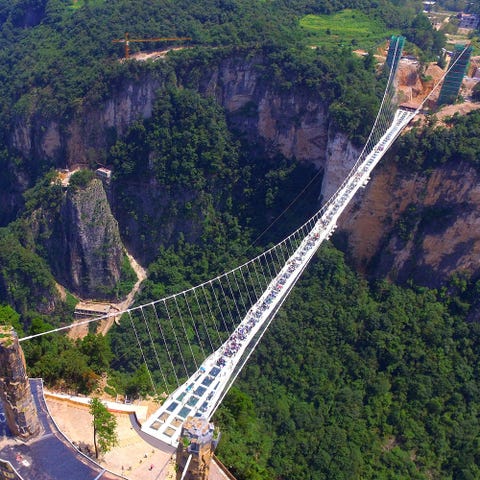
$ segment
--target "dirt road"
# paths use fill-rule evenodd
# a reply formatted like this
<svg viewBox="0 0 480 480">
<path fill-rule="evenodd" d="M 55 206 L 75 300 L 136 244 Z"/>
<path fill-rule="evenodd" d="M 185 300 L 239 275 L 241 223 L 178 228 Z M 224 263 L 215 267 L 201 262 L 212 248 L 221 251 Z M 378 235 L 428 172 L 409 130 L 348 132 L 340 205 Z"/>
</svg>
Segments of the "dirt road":
<svg viewBox="0 0 480 480">
<path fill-rule="evenodd" d="M 123 311 L 127 309 L 133 304 L 135 296 L 139 290 L 143 281 L 147 278 L 147 273 L 135 259 L 132 255 L 127 252 L 126 253 L 131 265 L 137 276 L 137 280 L 132 289 L 128 294 L 125 299 L 117 303 L 108 302 L 108 303 L 95 302 L 95 306 L 100 310 L 111 311 Z M 69 331 L 68 336 L 73 339 L 83 338 L 88 334 L 89 328 L 89 323 L 83 323 L 85 319 L 75 321 L 72 327 Z M 119 317 L 113 315 L 98 322 L 96 333 L 106 335 L 106 334 L 114 323 L 119 321 Z"/>
</svg>

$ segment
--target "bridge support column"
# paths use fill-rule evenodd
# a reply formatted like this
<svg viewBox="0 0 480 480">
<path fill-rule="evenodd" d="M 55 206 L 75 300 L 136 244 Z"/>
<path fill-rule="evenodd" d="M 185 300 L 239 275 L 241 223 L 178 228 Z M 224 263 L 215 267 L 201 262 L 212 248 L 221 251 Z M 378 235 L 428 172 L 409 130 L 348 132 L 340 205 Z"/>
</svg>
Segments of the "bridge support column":
<svg viewBox="0 0 480 480">
<path fill-rule="evenodd" d="M 0 329 L 0 400 L 3 406 L 6 419 L 9 428 L 12 434 L 24 440 L 36 435 L 40 429 L 40 425 L 38 420 L 36 407 L 33 400 L 28 379 L 26 372 L 26 366 L 24 356 L 19 344 L 17 335 L 12 327 L 6 327 L 2 326 Z"/>
<path fill-rule="evenodd" d="M 183 425 L 176 456 L 177 474 L 177 480 L 208 480 L 211 460 L 215 449 L 219 440 L 219 432 L 215 430 L 214 425 L 204 418 L 194 417 L 188 417 Z"/>
</svg>

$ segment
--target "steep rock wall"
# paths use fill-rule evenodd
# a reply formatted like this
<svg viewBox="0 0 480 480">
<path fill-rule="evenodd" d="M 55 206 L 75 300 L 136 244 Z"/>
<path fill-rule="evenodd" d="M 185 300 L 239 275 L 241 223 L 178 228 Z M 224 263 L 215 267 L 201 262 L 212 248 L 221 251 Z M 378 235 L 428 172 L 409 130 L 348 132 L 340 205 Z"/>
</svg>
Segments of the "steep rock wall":
<svg viewBox="0 0 480 480">
<path fill-rule="evenodd" d="M 251 141 L 259 142 L 273 155 L 279 152 L 289 158 L 295 157 L 299 160 L 313 162 L 320 168 L 324 166 L 329 143 L 335 140 L 337 133 L 329 130 L 328 108 L 319 98 L 312 98 L 311 93 L 296 89 L 281 92 L 266 78 L 261 68 L 262 58 L 248 60 L 241 57 L 224 60 L 214 67 L 206 69 L 198 86 L 199 90 L 206 95 L 214 95 L 217 100 L 227 111 L 232 127 L 243 134 Z M 25 158 L 43 158 L 58 166 L 86 165 L 102 158 L 114 139 L 123 135 L 128 127 L 136 120 L 150 117 L 157 92 L 165 83 L 160 76 L 144 73 L 135 80 L 125 80 L 113 89 L 108 99 L 94 104 L 87 102 L 76 110 L 71 119 L 46 119 L 39 115 L 16 117 L 11 137 L 11 145 Z"/>
<path fill-rule="evenodd" d="M 30 225 L 35 243 L 41 247 L 42 256 L 46 257 L 56 279 L 73 292 L 85 298 L 113 298 L 115 287 L 120 279 L 122 263 L 124 258 L 124 250 L 116 220 L 113 216 L 102 184 L 98 179 L 94 179 L 84 188 L 69 188 L 63 197 L 62 203 L 57 214 L 46 211 L 36 211 L 31 215 Z"/>
<path fill-rule="evenodd" d="M 122 227 L 122 237 L 129 251 L 133 253 L 137 261 L 144 265 L 148 265 L 156 257 L 159 247 L 172 244 L 181 235 L 187 242 L 194 242 L 202 234 L 203 211 L 208 208 L 197 192 L 186 188 L 174 189 L 170 190 L 152 180 L 142 182 L 138 181 L 133 185 L 125 184 L 118 184 L 114 193 L 115 199 L 115 215 Z M 188 210 L 186 204 L 192 205 Z"/>
<path fill-rule="evenodd" d="M 311 92 L 293 88 L 287 91 L 279 91 L 265 75 L 261 57 L 246 61 L 242 58 L 232 58 L 226 60 L 213 69 L 206 72 L 198 87 L 201 92 L 207 95 L 213 95 L 226 110 L 231 128 L 247 138 L 250 143 L 259 143 L 267 154 L 274 155 L 280 152 L 286 157 L 313 163 L 317 168 L 325 171 L 324 184 L 328 195 L 336 190 L 338 184 L 338 164 L 350 165 L 358 153 L 344 134 L 331 128 L 327 105 L 318 97 L 313 96 Z"/>
<path fill-rule="evenodd" d="M 265 79 L 263 71 L 259 68 L 262 60 L 257 58 L 247 62 L 241 59 L 229 59 L 218 65 L 200 85 L 199 89 L 202 93 L 213 95 L 228 113 L 231 127 L 245 135 L 251 142 L 259 142 L 269 154 L 282 153 L 285 157 L 313 162 L 321 168 L 324 164 L 328 138 L 328 113 L 326 105 L 318 98 L 312 98 L 311 94 L 296 89 L 286 92 L 279 92 L 272 83 Z"/>
<path fill-rule="evenodd" d="M 12 130 L 9 135 L 10 147 L 22 160 L 22 164 L 8 165 L 3 169 L 10 175 L 11 179 L 5 186 L 0 196 L 2 201 L 0 205 L 0 226 L 5 225 L 14 219 L 23 204 L 22 192 L 31 187 L 42 173 L 49 168 L 72 168 L 76 166 L 92 166 L 105 163 L 108 150 L 133 122 L 151 115 L 157 89 L 163 84 L 163 78 L 153 73 L 145 73 L 137 77 L 121 79 L 112 86 L 110 95 L 104 99 L 91 98 L 81 99 L 76 107 L 72 107 L 71 111 L 58 118 L 46 118 L 39 109 L 22 115 L 19 114 L 12 119 Z"/>
<path fill-rule="evenodd" d="M 347 235 L 347 248 L 354 263 L 358 268 L 376 277 L 386 276 L 404 283 L 410 279 L 419 284 L 435 287 L 443 285 L 454 272 L 464 272 L 474 275 L 480 274 L 480 264 L 478 260 L 480 252 L 480 174 L 469 165 L 464 163 L 446 164 L 428 173 L 407 172 L 390 159 L 378 168 L 368 186 L 358 197 L 341 219 L 339 232 Z"/>
<path fill-rule="evenodd" d="M 121 137 L 129 126 L 138 119 L 147 118 L 151 115 L 157 89 L 163 84 L 163 80 L 158 76 L 146 73 L 139 78 L 122 80 L 117 86 L 112 87 L 111 96 L 100 102 L 90 99 L 78 107 L 70 118 L 46 119 L 38 113 L 32 116 L 20 116 L 15 119 L 11 139 L 11 146 L 25 158 L 36 158 L 60 167 L 71 167 L 79 165 L 87 165 L 105 159 L 105 153 L 117 137 Z"/>
<path fill-rule="evenodd" d="M 197 86 L 200 92 L 206 95 L 213 95 L 226 110 L 231 128 L 246 138 L 248 142 L 258 144 L 270 157 L 280 153 L 287 157 L 313 163 L 318 169 L 325 169 L 324 186 L 328 195 L 338 187 L 338 161 L 349 164 L 354 151 L 345 136 L 330 127 L 327 105 L 307 91 L 296 89 L 279 91 L 265 74 L 261 58 L 248 59 L 240 56 L 223 60 L 212 66 L 205 67 Z M 67 118 L 45 119 L 39 113 L 15 118 L 11 135 L 11 145 L 24 158 L 27 165 L 24 174 L 39 171 L 38 162 L 58 167 L 103 164 L 108 150 L 117 138 L 121 137 L 135 120 L 150 117 L 156 96 L 165 83 L 161 73 L 146 71 L 131 79 L 120 80 L 112 86 L 109 98 L 99 101 L 87 99 Z M 15 209 L 21 204 L 20 188 L 11 187 L 4 205 L 12 204 L 11 210 L 5 214 L 5 218 L 11 219 Z M 179 76 L 178 81 L 180 85 L 188 82 L 188 71 L 183 78 Z M 33 180 L 34 174 L 27 178 L 27 184 Z"/>
</svg>

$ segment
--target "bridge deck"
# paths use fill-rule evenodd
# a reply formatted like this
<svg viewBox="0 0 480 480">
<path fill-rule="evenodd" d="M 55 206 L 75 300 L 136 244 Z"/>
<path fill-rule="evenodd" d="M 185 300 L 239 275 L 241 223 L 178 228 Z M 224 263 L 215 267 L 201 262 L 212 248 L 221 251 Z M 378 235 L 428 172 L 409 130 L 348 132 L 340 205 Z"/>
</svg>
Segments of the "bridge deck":
<svg viewBox="0 0 480 480">
<path fill-rule="evenodd" d="M 198 371 L 168 397 L 163 404 L 142 426 L 142 431 L 170 445 L 177 446 L 183 422 L 189 416 L 202 416 L 208 419 L 213 415 L 240 363 L 249 354 L 247 350 L 261 335 L 315 253 L 323 241 L 329 237 L 335 228 L 338 218 L 358 190 L 368 182 L 370 173 L 403 129 L 416 114 L 399 108 L 391 125 L 362 163 L 353 168 L 342 185 L 331 199 L 330 204 L 313 228 L 277 275 L 271 282 L 261 297 L 252 307 L 239 325 L 223 345 L 203 362 Z"/>
</svg>

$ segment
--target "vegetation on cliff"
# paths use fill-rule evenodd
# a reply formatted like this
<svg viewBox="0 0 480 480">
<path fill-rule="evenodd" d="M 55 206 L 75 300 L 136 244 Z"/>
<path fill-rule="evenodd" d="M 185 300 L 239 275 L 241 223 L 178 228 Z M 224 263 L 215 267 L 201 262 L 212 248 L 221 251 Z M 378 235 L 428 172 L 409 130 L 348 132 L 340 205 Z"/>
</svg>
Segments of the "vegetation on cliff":
<svg viewBox="0 0 480 480">
<path fill-rule="evenodd" d="M 480 111 L 476 110 L 463 117 L 457 114 L 447 119 L 445 127 L 438 125 L 434 116 L 425 127 L 414 128 L 399 139 L 395 153 L 398 162 L 413 169 L 425 171 L 448 162 L 467 162 L 480 169 L 480 158 L 478 154 L 480 150 Z"/>
<path fill-rule="evenodd" d="M 265 336 L 234 389 L 215 416 L 224 433 L 218 454 L 240 480 L 284 478 L 302 480 L 315 478 L 410 479 L 471 479 L 480 476 L 476 440 L 480 427 L 478 419 L 480 404 L 478 400 L 480 333 L 478 323 L 469 323 L 458 310 L 456 296 L 462 289 L 451 288 L 450 295 L 422 288 L 400 288 L 382 281 L 370 287 L 346 266 L 339 251 L 324 247 L 308 270 Z"/>
<path fill-rule="evenodd" d="M 332 111 L 336 127 L 343 129 L 359 143 L 363 141 L 375 108 L 375 93 L 364 84 L 366 74 L 352 67 L 351 44 L 339 49 L 321 49 L 317 57 L 324 57 L 328 68 L 313 67 L 310 76 L 308 63 L 296 61 L 298 57 L 307 56 L 309 41 L 298 23 L 305 14 L 328 14 L 349 8 L 376 18 L 378 28 L 402 30 L 422 48 L 431 49 L 431 41 L 422 42 L 435 34 L 430 24 L 417 21 L 420 5 L 414 0 L 399 3 L 387 0 L 351 0 L 347 2 L 320 0 L 315 2 L 275 0 L 271 2 L 246 1 L 154 2 L 143 0 L 111 2 L 71 2 L 67 0 L 12 1 L 0 0 L 0 128 L 0 167 L 3 173 L 0 184 L 4 189 L 1 194 L 0 219 L 3 225 L 15 217 L 22 205 L 21 192 L 33 184 L 52 167 L 64 167 L 69 125 L 105 100 L 128 79 L 134 80 L 149 71 L 173 80 L 177 74 L 183 83 L 192 78 L 187 75 L 182 76 L 179 64 L 189 63 L 186 73 L 191 73 L 192 65 L 215 63 L 215 59 L 240 48 L 246 55 L 274 46 L 292 51 L 266 62 L 268 71 L 275 80 L 293 67 L 298 78 L 298 72 L 308 72 L 304 80 L 308 83 L 325 77 L 319 92 L 325 91 L 327 99 L 338 104 Z M 118 62 L 123 55 L 123 45 L 111 43 L 114 38 L 122 39 L 126 30 L 137 37 L 192 37 L 191 45 L 203 47 L 177 53 L 175 62 L 161 61 L 140 66 L 137 62 Z M 166 48 L 173 44 L 160 42 L 129 45 L 133 51 Z M 93 166 L 96 162 L 104 163 L 107 153 L 93 150 L 86 156 Z M 50 144 L 58 134 L 58 148 L 50 152 L 44 143 L 45 132 L 51 133 Z M 114 143 L 117 133 L 112 128 L 108 133 L 108 146 Z M 277 83 L 287 88 L 293 84 L 289 77 Z"/>
<path fill-rule="evenodd" d="M 287 2 L 276 0 L 269 2 L 230 0 L 226 2 L 201 1 L 153 2 L 143 0 L 111 2 L 73 2 L 57 0 L 43 0 L 36 2 L 21 0 L 14 1 L 2 0 L 0 4 L 0 43 L 2 50 L 0 61 L 1 124 L 5 135 L 10 132 L 9 121 L 20 116 L 39 115 L 43 117 L 60 116 L 68 117 L 89 91 L 101 96 L 109 91 L 109 77 L 114 72 L 128 73 L 128 67 L 115 61 L 123 55 L 123 45 L 111 43 L 114 38 L 122 39 L 126 30 L 141 38 L 156 37 L 191 37 L 193 45 L 207 45 L 216 47 L 273 44 L 292 44 L 303 39 L 303 33 L 298 24 L 300 17 L 306 14 L 324 14 L 354 7 L 376 18 L 387 27 L 393 27 L 413 33 L 412 38 L 423 49 L 423 38 L 434 33 L 430 24 L 415 25 L 413 21 L 421 6 L 416 2 L 411 0 L 402 3 L 386 0 L 357 0 L 345 1 L 319 0 L 313 3 L 302 0 Z M 142 50 L 162 48 L 163 43 L 141 44 Z M 130 48 L 134 51 L 138 46 L 131 43 Z M 420 27 L 423 35 L 416 35 Z"/>
<path fill-rule="evenodd" d="M 54 279 L 49 267 L 44 260 L 22 245 L 16 236 L 6 229 L 0 229 L 0 297 L 2 301 L 14 306 L 16 310 L 24 314 L 33 309 L 44 313 L 52 311 L 57 296 Z"/>
<path fill-rule="evenodd" d="M 127 294 L 136 280 L 136 275 L 129 266 L 118 231 L 117 221 L 112 216 L 105 192 L 100 181 L 94 178 L 94 173 L 88 170 L 81 170 L 72 175 L 68 189 L 63 188 L 56 172 L 49 172 L 32 188 L 25 193 L 25 207 L 22 215 L 3 230 L 2 239 L 4 247 L 1 262 L 4 268 L 0 272 L 0 281 L 4 286 L 0 298 L 7 299 L 20 313 L 36 308 L 44 312 L 53 310 L 60 301 L 53 277 L 72 292 L 89 297 L 106 298 L 120 298 Z M 16 286 L 15 272 L 20 273 L 21 266 L 26 267 L 32 265 L 28 272 L 29 281 L 21 288 Z M 38 298 L 42 298 L 43 307 L 38 305 Z M 71 319 L 65 318 L 66 323 Z"/>
</svg>

